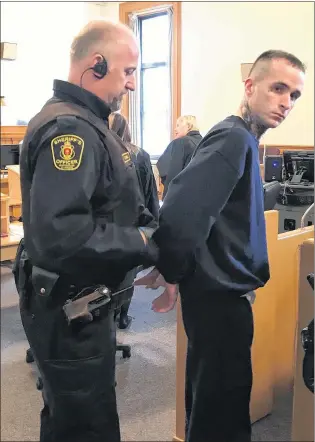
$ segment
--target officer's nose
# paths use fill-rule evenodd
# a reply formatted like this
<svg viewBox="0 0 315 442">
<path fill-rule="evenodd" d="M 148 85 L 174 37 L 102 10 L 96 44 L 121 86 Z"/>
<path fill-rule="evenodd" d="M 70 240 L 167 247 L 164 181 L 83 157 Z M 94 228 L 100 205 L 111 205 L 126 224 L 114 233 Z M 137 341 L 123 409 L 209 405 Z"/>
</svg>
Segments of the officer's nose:
<svg viewBox="0 0 315 442">
<path fill-rule="evenodd" d="M 135 91 L 136 85 L 135 77 L 133 74 L 132 78 L 129 79 L 126 85 L 126 89 L 128 89 L 130 91 Z"/>
</svg>

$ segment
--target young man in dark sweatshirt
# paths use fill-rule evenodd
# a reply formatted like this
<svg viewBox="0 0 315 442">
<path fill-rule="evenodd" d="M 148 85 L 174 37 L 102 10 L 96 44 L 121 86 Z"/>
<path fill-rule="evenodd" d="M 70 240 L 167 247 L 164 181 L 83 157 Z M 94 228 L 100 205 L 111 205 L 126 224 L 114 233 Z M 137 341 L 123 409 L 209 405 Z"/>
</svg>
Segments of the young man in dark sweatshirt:
<svg viewBox="0 0 315 442">
<path fill-rule="evenodd" d="M 190 163 L 171 183 L 160 213 L 159 228 L 152 237 L 160 248 L 160 256 L 157 268 L 137 283 L 149 286 L 165 285 L 165 291 L 153 303 L 153 310 L 164 313 L 174 307 L 179 288 L 181 299 L 183 320 L 188 342 L 186 377 L 186 442 L 249 442 L 251 438 L 251 425 L 249 409 L 252 382 L 251 349 L 253 334 L 253 316 L 248 294 L 263 285 L 269 280 L 269 270 L 265 226 L 262 184 L 260 174 L 258 151 L 260 137 L 270 128 L 276 128 L 287 117 L 303 90 L 305 71 L 303 63 L 293 55 L 282 51 L 272 50 L 261 54 L 255 62 L 245 83 L 244 98 L 237 113 L 228 117 L 212 128 L 200 143 Z"/>
</svg>

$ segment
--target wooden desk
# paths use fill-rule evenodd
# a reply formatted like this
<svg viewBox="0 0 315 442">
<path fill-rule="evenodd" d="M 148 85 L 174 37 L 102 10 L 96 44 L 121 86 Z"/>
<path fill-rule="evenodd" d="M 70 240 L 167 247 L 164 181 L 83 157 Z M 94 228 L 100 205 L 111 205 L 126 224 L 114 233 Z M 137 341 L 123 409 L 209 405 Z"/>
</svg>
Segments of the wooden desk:
<svg viewBox="0 0 315 442">
<path fill-rule="evenodd" d="M 1 174 L 0 183 L 0 193 L 8 195 L 9 193 L 8 182 L 8 178 L 7 174 L 5 175 Z"/>
<path fill-rule="evenodd" d="M 8 176 L 9 191 L 9 195 L 12 200 L 21 202 L 21 195 L 20 174 L 20 166 L 18 165 L 13 165 L 11 166 L 7 166 Z"/>
<path fill-rule="evenodd" d="M 298 313 L 297 318 L 297 331 L 295 337 L 295 357 L 294 384 L 293 412 L 292 427 L 292 441 L 300 442 L 301 441 L 314 441 L 314 396 L 306 387 L 304 383 L 302 371 L 304 355 L 304 350 L 301 343 L 301 332 L 303 328 L 307 327 L 309 323 L 314 317 L 314 294 L 306 278 L 308 274 L 314 272 L 314 238 L 303 242 L 299 249 L 299 279 L 298 302 L 297 309 Z"/>
<path fill-rule="evenodd" d="M 9 260 L 14 260 L 16 255 L 17 247 L 19 243 L 23 236 L 22 223 L 18 222 L 10 223 L 10 232 L 8 237 L 2 237 L 0 245 L 0 256 L 1 262 Z"/>
<path fill-rule="evenodd" d="M 268 154 L 268 149 L 273 148 L 279 149 L 281 156 L 283 153 L 283 151 L 287 150 L 306 151 L 310 151 L 314 150 L 314 146 L 296 145 L 268 145 L 267 143 L 266 147 L 266 151 Z M 262 149 L 264 148 L 264 145 L 260 145 L 259 148 Z"/>
<path fill-rule="evenodd" d="M 274 396 L 276 389 L 282 387 L 288 389 L 292 384 L 293 376 L 295 328 L 297 311 L 296 310 L 298 270 L 297 261 L 299 245 L 307 239 L 314 237 L 314 226 L 308 227 L 278 235 L 278 211 L 273 211 L 265 212 L 267 233 L 267 239 L 271 278 L 265 287 L 256 290 L 256 300 L 253 306 L 254 324 L 255 329 L 252 351 L 253 374 L 254 378 L 251 399 L 251 421 L 255 422 L 272 412 Z M 184 407 L 185 364 L 187 341 L 183 326 L 180 307 L 178 302 L 177 320 L 176 401 L 176 434 L 173 441 L 184 441 L 185 416 Z"/>
<path fill-rule="evenodd" d="M 295 361 L 295 346 L 296 328 L 298 313 L 299 270 L 299 248 L 305 241 L 314 237 L 314 226 L 310 226 L 304 228 L 279 234 L 277 244 L 277 257 L 278 263 L 272 270 L 272 279 L 271 283 L 276 299 L 276 318 L 274 342 L 274 388 L 276 394 L 289 391 L 293 385 Z"/>
<path fill-rule="evenodd" d="M 0 195 L 1 201 L 1 209 L 0 213 L 1 223 L 1 234 L 6 235 L 8 235 L 9 231 L 9 197 L 6 195 L 1 193 Z"/>
<path fill-rule="evenodd" d="M 18 220 L 21 216 L 21 212 L 22 212 L 21 208 L 22 204 L 21 197 L 20 174 L 20 165 L 13 165 L 11 166 L 7 166 L 8 174 L 8 188 L 10 200 L 9 202 L 10 210 L 10 216 Z"/>
</svg>

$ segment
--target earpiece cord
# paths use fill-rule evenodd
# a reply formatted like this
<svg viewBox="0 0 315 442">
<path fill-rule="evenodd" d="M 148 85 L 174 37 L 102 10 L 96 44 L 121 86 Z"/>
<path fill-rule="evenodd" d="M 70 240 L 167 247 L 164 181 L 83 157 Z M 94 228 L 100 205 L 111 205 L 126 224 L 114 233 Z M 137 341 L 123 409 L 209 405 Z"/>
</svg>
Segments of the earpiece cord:
<svg viewBox="0 0 315 442">
<path fill-rule="evenodd" d="M 82 87 L 83 81 L 83 77 L 86 72 L 90 70 L 92 70 L 94 69 L 90 67 L 83 71 L 82 75 L 81 73 L 80 82 L 80 86 L 82 89 L 83 85 Z"/>
</svg>

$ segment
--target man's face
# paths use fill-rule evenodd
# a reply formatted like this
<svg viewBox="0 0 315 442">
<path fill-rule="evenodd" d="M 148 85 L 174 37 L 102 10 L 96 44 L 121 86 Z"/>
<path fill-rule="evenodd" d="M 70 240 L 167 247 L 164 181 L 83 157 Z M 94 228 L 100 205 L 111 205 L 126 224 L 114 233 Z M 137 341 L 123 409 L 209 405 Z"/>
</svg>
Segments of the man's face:
<svg viewBox="0 0 315 442">
<path fill-rule="evenodd" d="M 263 74 L 261 79 L 254 80 L 250 79 L 246 80 L 245 85 L 245 91 L 251 112 L 256 119 L 267 128 L 275 128 L 281 124 L 290 112 L 296 101 L 300 96 L 302 92 L 304 84 L 304 73 L 283 59 L 277 59 L 270 62 L 268 71 Z"/>
<path fill-rule="evenodd" d="M 135 72 L 138 62 L 139 51 L 135 41 L 131 37 L 129 39 L 123 42 L 117 42 L 117 45 L 113 49 L 109 58 L 107 61 L 108 65 L 108 71 L 104 79 L 100 80 L 98 84 L 99 87 L 98 96 L 104 100 L 110 107 L 112 112 L 120 109 L 122 100 L 124 95 L 131 91 L 135 91 Z"/>
<path fill-rule="evenodd" d="M 180 119 L 178 119 L 176 123 L 175 132 L 175 137 L 177 138 L 181 137 L 186 136 L 189 130 L 189 128 L 188 124 L 184 121 Z"/>
</svg>

